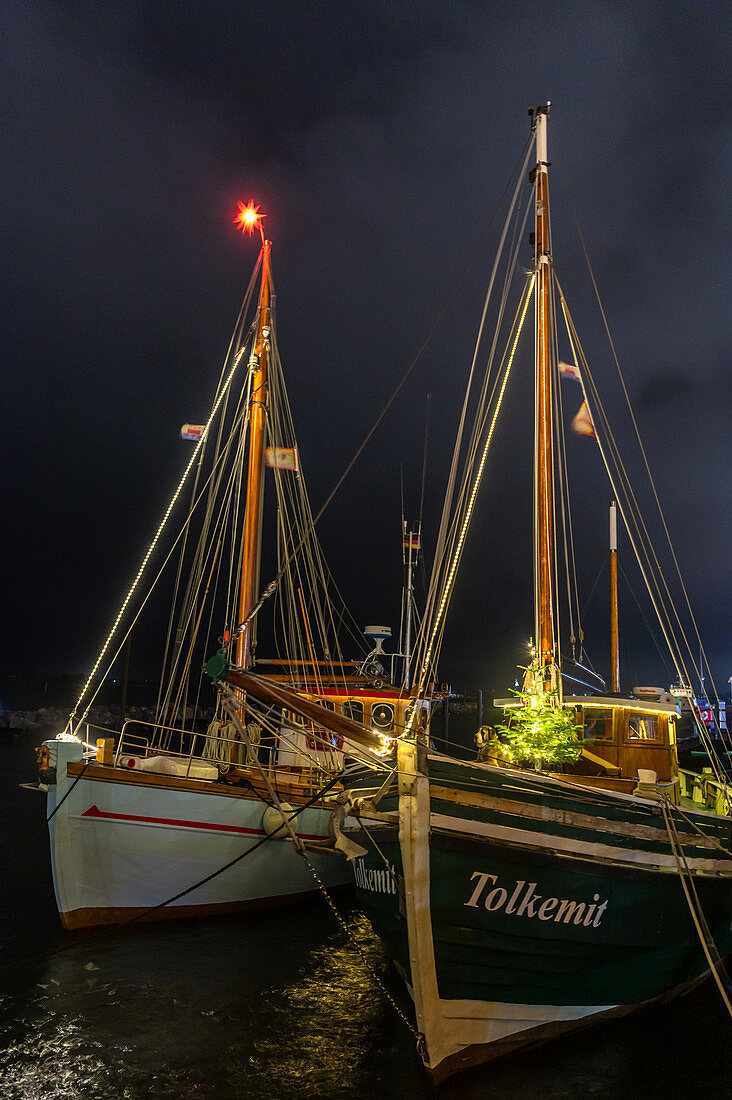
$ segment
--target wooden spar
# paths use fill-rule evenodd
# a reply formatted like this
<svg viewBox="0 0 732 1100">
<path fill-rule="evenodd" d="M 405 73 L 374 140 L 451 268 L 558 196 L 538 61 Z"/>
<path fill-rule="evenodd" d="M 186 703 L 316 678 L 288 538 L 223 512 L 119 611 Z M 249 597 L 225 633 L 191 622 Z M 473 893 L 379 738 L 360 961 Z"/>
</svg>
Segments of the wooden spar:
<svg viewBox="0 0 732 1100">
<path fill-rule="evenodd" d="M 403 594 L 404 643 L 400 646 L 403 655 L 404 671 L 402 685 L 405 690 L 410 689 L 411 636 L 413 587 L 413 570 L 417 563 L 418 550 L 414 553 L 414 531 L 407 532 L 407 522 L 403 519 L 403 559 L 406 569 L 406 573 Z M 417 528 L 416 536 L 419 546 L 421 538 L 421 521 Z"/>
<path fill-rule="evenodd" d="M 550 309 L 550 250 L 547 147 L 546 127 L 549 104 L 536 109 L 536 139 L 537 161 L 535 172 L 535 250 L 537 335 L 536 445 L 536 494 L 537 552 L 535 584 L 537 591 L 538 622 L 537 627 L 540 665 L 543 671 L 555 663 L 554 617 L 555 613 L 554 572 L 554 551 L 552 386 L 550 344 L 551 336 Z"/>
<path fill-rule="evenodd" d="M 288 666 L 296 667 L 307 666 L 309 667 L 313 665 L 313 661 L 309 659 L 271 658 L 258 658 L 257 662 L 258 666 Z M 318 660 L 314 662 L 315 666 L 331 669 L 339 668 L 359 668 L 363 662 L 359 661 Z"/>
<path fill-rule="evenodd" d="M 238 614 L 238 622 L 243 622 L 253 607 L 258 594 L 259 578 L 259 550 L 261 535 L 262 482 L 268 387 L 267 373 L 270 343 L 270 258 L 271 242 L 263 239 L 262 254 L 262 274 L 257 329 L 249 364 L 251 375 L 251 395 L 248 413 L 249 425 L 249 454 Z M 236 663 L 245 669 L 249 666 L 251 659 L 251 623 L 247 623 L 236 642 Z"/>
<path fill-rule="evenodd" d="M 619 640 L 617 553 L 617 513 L 616 504 L 613 500 L 610 505 L 610 621 L 611 673 L 611 692 L 615 694 L 620 693 L 620 663 Z"/>
<path fill-rule="evenodd" d="M 231 667 L 220 678 L 235 687 L 243 693 L 247 693 L 264 702 L 283 707 L 312 720 L 316 723 L 368 749 L 378 751 L 383 747 L 380 736 L 344 715 L 335 712 L 264 678 L 241 669 Z"/>
</svg>

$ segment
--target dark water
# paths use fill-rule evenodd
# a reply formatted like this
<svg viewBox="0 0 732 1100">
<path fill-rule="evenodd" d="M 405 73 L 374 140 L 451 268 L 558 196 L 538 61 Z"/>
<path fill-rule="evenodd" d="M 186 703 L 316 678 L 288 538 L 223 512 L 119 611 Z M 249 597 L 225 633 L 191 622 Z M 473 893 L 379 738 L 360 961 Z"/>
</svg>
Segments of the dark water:
<svg viewBox="0 0 732 1100">
<path fill-rule="evenodd" d="M 436 1096 L 438 1100 L 675 1097 L 685 1094 L 710 1099 L 732 1097 L 732 1025 L 714 987 L 707 987 L 671 1005 L 608 1024 L 452 1080 L 433 1093 L 426 1082 L 412 1038 L 344 938 L 323 902 L 314 902 L 290 909 L 212 921 L 137 927 L 126 932 L 66 933 L 60 928 L 51 887 L 43 798 L 16 785 L 34 777 L 33 736 L 0 744 L 0 874 L 2 883 L 0 989 L 0 1097 L 4 1100 L 135 1100 L 144 1096 L 244 1098 L 416 1098 Z M 343 896 L 337 902 L 380 976 L 408 1011 L 408 1003 L 367 923 Z"/>
</svg>

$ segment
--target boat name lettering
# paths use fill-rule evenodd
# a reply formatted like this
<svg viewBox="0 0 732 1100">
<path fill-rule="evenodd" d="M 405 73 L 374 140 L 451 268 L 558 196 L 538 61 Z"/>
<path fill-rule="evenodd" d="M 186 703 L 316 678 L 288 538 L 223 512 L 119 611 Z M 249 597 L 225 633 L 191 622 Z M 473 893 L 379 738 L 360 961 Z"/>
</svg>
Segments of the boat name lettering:
<svg viewBox="0 0 732 1100">
<path fill-rule="evenodd" d="M 354 861 L 354 874 L 356 885 L 362 889 L 385 894 L 397 894 L 396 874 L 394 867 L 390 865 L 384 868 L 376 869 L 366 867 L 362 859 Z"/>
<path fill-rule="evenodd" d="M 507 914 L 531 919 L 537 917 L 542 921 L 553 920 L 557 923 L 580 925 L 599 928 L 609 900 L 601 901 L 599 893 L 594 894 L 591 902 L 549 897 L 536 893 L 537 883 L 517 880 L 509 897 L 509 890 L 497 884 L 499 876 L 475 870 L 472 874 L 470 881 L 477 880 L 471 896 L 463 905 L 479 909 L 479 900 L 489 912 L 503 911 Z"/>
</svg>

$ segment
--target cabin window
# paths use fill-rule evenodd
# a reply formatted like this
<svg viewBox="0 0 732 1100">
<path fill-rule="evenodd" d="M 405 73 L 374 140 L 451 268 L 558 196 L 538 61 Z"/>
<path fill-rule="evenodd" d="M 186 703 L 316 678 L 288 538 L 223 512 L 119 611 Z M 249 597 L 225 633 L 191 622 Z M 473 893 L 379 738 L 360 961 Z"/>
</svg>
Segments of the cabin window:
<svg viewBox="0 0 732 1100">
<path fill-rule="evenodd" d="M 287 726 L 305 726 L 307 720 L 302 716 L 294 712 L 287 710 L 283 712 L 283 724 Z"/>
<path fill-rule="evenodd" d="M 335 711 L 335 702 L 331 700 L 323 699 L 318 699 L 317 702 L 323 707 L 331 711 Z"/>
<path fill-rule="evenodd" d="M 372 705 L 371 712 L 371 721 L 374 728 L 383 733 L 392 731 L 394 727 L 395 710 L 394 705 L 386 703 L 377 703 Z"/>
<path fill-rule="evenodd" d="M 347 699 L 343 704 L 343 715 L 358 723 L 363 724 L 364 714 L 364 704 L 359 700 Z"/>
<path fill-rule="evenodd" d="M 613 717 L 611 709 L 603 709 L 587 708 L 584 713 L 584 725 L 583 738 L 594 741 L 604 741 L 611 740 L 613 736 Z"/>
<path fill-rule="evenodd" d="M 658 733 L 656 716 L 648 715 L 631 715 L 629 718 L 628 739 L 635 741 L 649 741 L 658 740 Z"/>
</svg>

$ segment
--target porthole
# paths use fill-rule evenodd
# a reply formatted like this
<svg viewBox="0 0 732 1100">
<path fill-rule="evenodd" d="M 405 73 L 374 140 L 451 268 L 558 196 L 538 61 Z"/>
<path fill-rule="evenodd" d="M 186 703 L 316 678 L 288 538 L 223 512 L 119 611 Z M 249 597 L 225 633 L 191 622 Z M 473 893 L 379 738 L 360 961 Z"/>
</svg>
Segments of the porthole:
<svg viewBox="0 0 732 1100">
<path fill-rule="evenodd" d="M 384 703 L 372 704 L 371 713 L 371 721 L 374 728 L 381 732 L 388 732 L 394 729 L 395 708 L 392 704 Z"/>
</svg>

